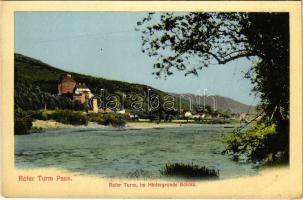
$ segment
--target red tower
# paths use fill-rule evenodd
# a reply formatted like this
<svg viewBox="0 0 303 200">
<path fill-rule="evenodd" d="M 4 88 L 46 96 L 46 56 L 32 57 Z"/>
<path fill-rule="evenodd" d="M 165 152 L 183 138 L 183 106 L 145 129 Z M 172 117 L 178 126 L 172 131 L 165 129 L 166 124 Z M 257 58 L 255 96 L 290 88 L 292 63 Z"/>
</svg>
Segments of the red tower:
<svg viewBox="0 0 303 200">
<path fill-rule="evenodd" d="M 71 93 L 71 95 L 74 91 L 74 89 L 76 85 L 76 81 L 74 81 L 70 74 L 67 74 L 62 76 L 61 81 L 58 85 L 58 93 L 59 95 L 64 94 Z"/>
</svg>

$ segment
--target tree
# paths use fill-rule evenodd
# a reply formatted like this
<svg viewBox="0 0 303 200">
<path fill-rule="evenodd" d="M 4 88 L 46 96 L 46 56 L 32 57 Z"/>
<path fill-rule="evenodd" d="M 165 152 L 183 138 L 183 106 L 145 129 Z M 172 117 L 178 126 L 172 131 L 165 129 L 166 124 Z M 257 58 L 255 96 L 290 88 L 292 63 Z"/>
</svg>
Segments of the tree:
<svg viewBox="0 0 303 200">
<path fill-rule="evenodd" d="M 251 59 L 254 63 L 250 69 L 244 76 L 250 79 L 254 86 L 253 91 L 260 96 L 261 101 L 259 107 L 262 111 L 263 115 L 262 121 L 269 125 L 276 124 L 277 140 L 281 141 L 277 151 L 283 151 L 288 153 L 289 121 L 289 17 L 288 13 L 199 13 L 192 12 L 190 13 L 159 13 L 161 14 L 150 13 L 138 23 L 138 30 L 142 32 L 142 52 L 147 53 L 151 57 L 157 58 L 154 64 L 155 75 L 159 77 L 173 75 L 176 71 L 180 71 L 184 72 L 185 76 L 192 74 L 198 76 L 199 71 L 214 64 L 225 64 L 236 59 L 245 58 Z"/>
</svg>

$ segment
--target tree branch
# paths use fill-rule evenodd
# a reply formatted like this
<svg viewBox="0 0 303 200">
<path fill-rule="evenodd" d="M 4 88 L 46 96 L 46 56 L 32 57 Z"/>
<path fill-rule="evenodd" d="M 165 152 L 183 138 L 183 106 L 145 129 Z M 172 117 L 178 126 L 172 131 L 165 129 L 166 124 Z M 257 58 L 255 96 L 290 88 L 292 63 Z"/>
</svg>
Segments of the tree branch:
<svg viewBox="0 0 303 200">
<path fill-rule="evenodd" d="M 225 64 L 231 61 L 239 58 L 244 57 L 256 56 L 256 54 L 252 52 L 250 52 L 240 53 L 234 56 L 231 56 L 227 58 L 219 58 L 216 54 L 209 51 L 208 52 L 204 52 L 212 56 L 217 60 L 218 64 Z M 235 52 L 230 53 L 229 55 L 233 53 L 237 53 Z"/>
</svg>

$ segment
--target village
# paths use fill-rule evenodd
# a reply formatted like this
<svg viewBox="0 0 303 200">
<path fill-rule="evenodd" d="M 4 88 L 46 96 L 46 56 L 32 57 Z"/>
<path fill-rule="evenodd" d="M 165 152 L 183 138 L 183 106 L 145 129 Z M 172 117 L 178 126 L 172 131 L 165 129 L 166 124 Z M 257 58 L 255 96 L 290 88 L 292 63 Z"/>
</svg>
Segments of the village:
<svg viewBox="0 0 303 200">
<path fill-rule="evenodd" d="M 114 107 L 103 107 L 99 95 L 94 95 L 86 84 L 87 83 L 81 82 L 77 83 L 74 79 L 71 74 L 65 74 L 60 77 L 60 81 L 58 85 L 58 95 L 65 95 L 69 97 L 74 101 L 85 105 L 85 113 L 113 113 L 121 115 L 127 120 L 136 121 L 144 121 L 153 120 L 150 114 L 148 119 L 143 119 L 136 113 L 131 113 L 131 110 L 127 111 L 126 109 L 118 109 Z M 205 110 L 205 104 L 204 106 L 204 110 L 201 111 L 185 110 L 181 108 L 174 108 L 170 113 L 175 116 L 173 120 L 185 120 L 185 122 L 210 122 L 216 119 L 229 119 L 233 120 L 246 121 L 250 118 L 249 114 L 245 113 L 221 113 L 219 112 L 207 105 Z M 158 121 L 161 121 L 161 117 L 158 117 Z M 152 110 L 149 110 L 150 113 L 153 113 Z M 165 121 L 173 121 L 162 119 Z M 218 123 L 218 121 L 215 122 Z"/>
</svg>

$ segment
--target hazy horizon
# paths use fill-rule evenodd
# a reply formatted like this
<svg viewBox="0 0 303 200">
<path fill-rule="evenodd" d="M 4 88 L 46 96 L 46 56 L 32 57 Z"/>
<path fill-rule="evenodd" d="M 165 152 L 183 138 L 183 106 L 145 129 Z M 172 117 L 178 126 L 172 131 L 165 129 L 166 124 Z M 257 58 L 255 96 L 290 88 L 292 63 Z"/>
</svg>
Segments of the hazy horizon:
<svg viewBox="0 0 303 200">
<path fill-rule="evenodd" d="M 100 77 L 111 80 L 123 81 L 147 85 L 166 92 L 177 93 L 190 93 L 195 94 L 198 90 L 202 91 L 207 88 L 207 95 L 217 95 L 231 98 L 240 102 L 250 105 L 256 105 L 259 99 L 250 94 L 252 87 L 249 79 L 243 79 L 244 75 L 251 65 L 251 61 L 244 58 L 229 63 L 225 65 L 215 65 L 200 71 L 198 77 L 192 76 L 184 77 L 183 72 L 177 72 L 166 79 L 157 79 L 152 75 L 153 69 L 153 59 L 149 57 L 141 52 L 141 33 L 134 30 L 136 26 L 136 22 L 146 15 L 142 12 L 15 12 L 15 53 L 19 53 L 39 60 L 62 70 Z"/>
</svg>

